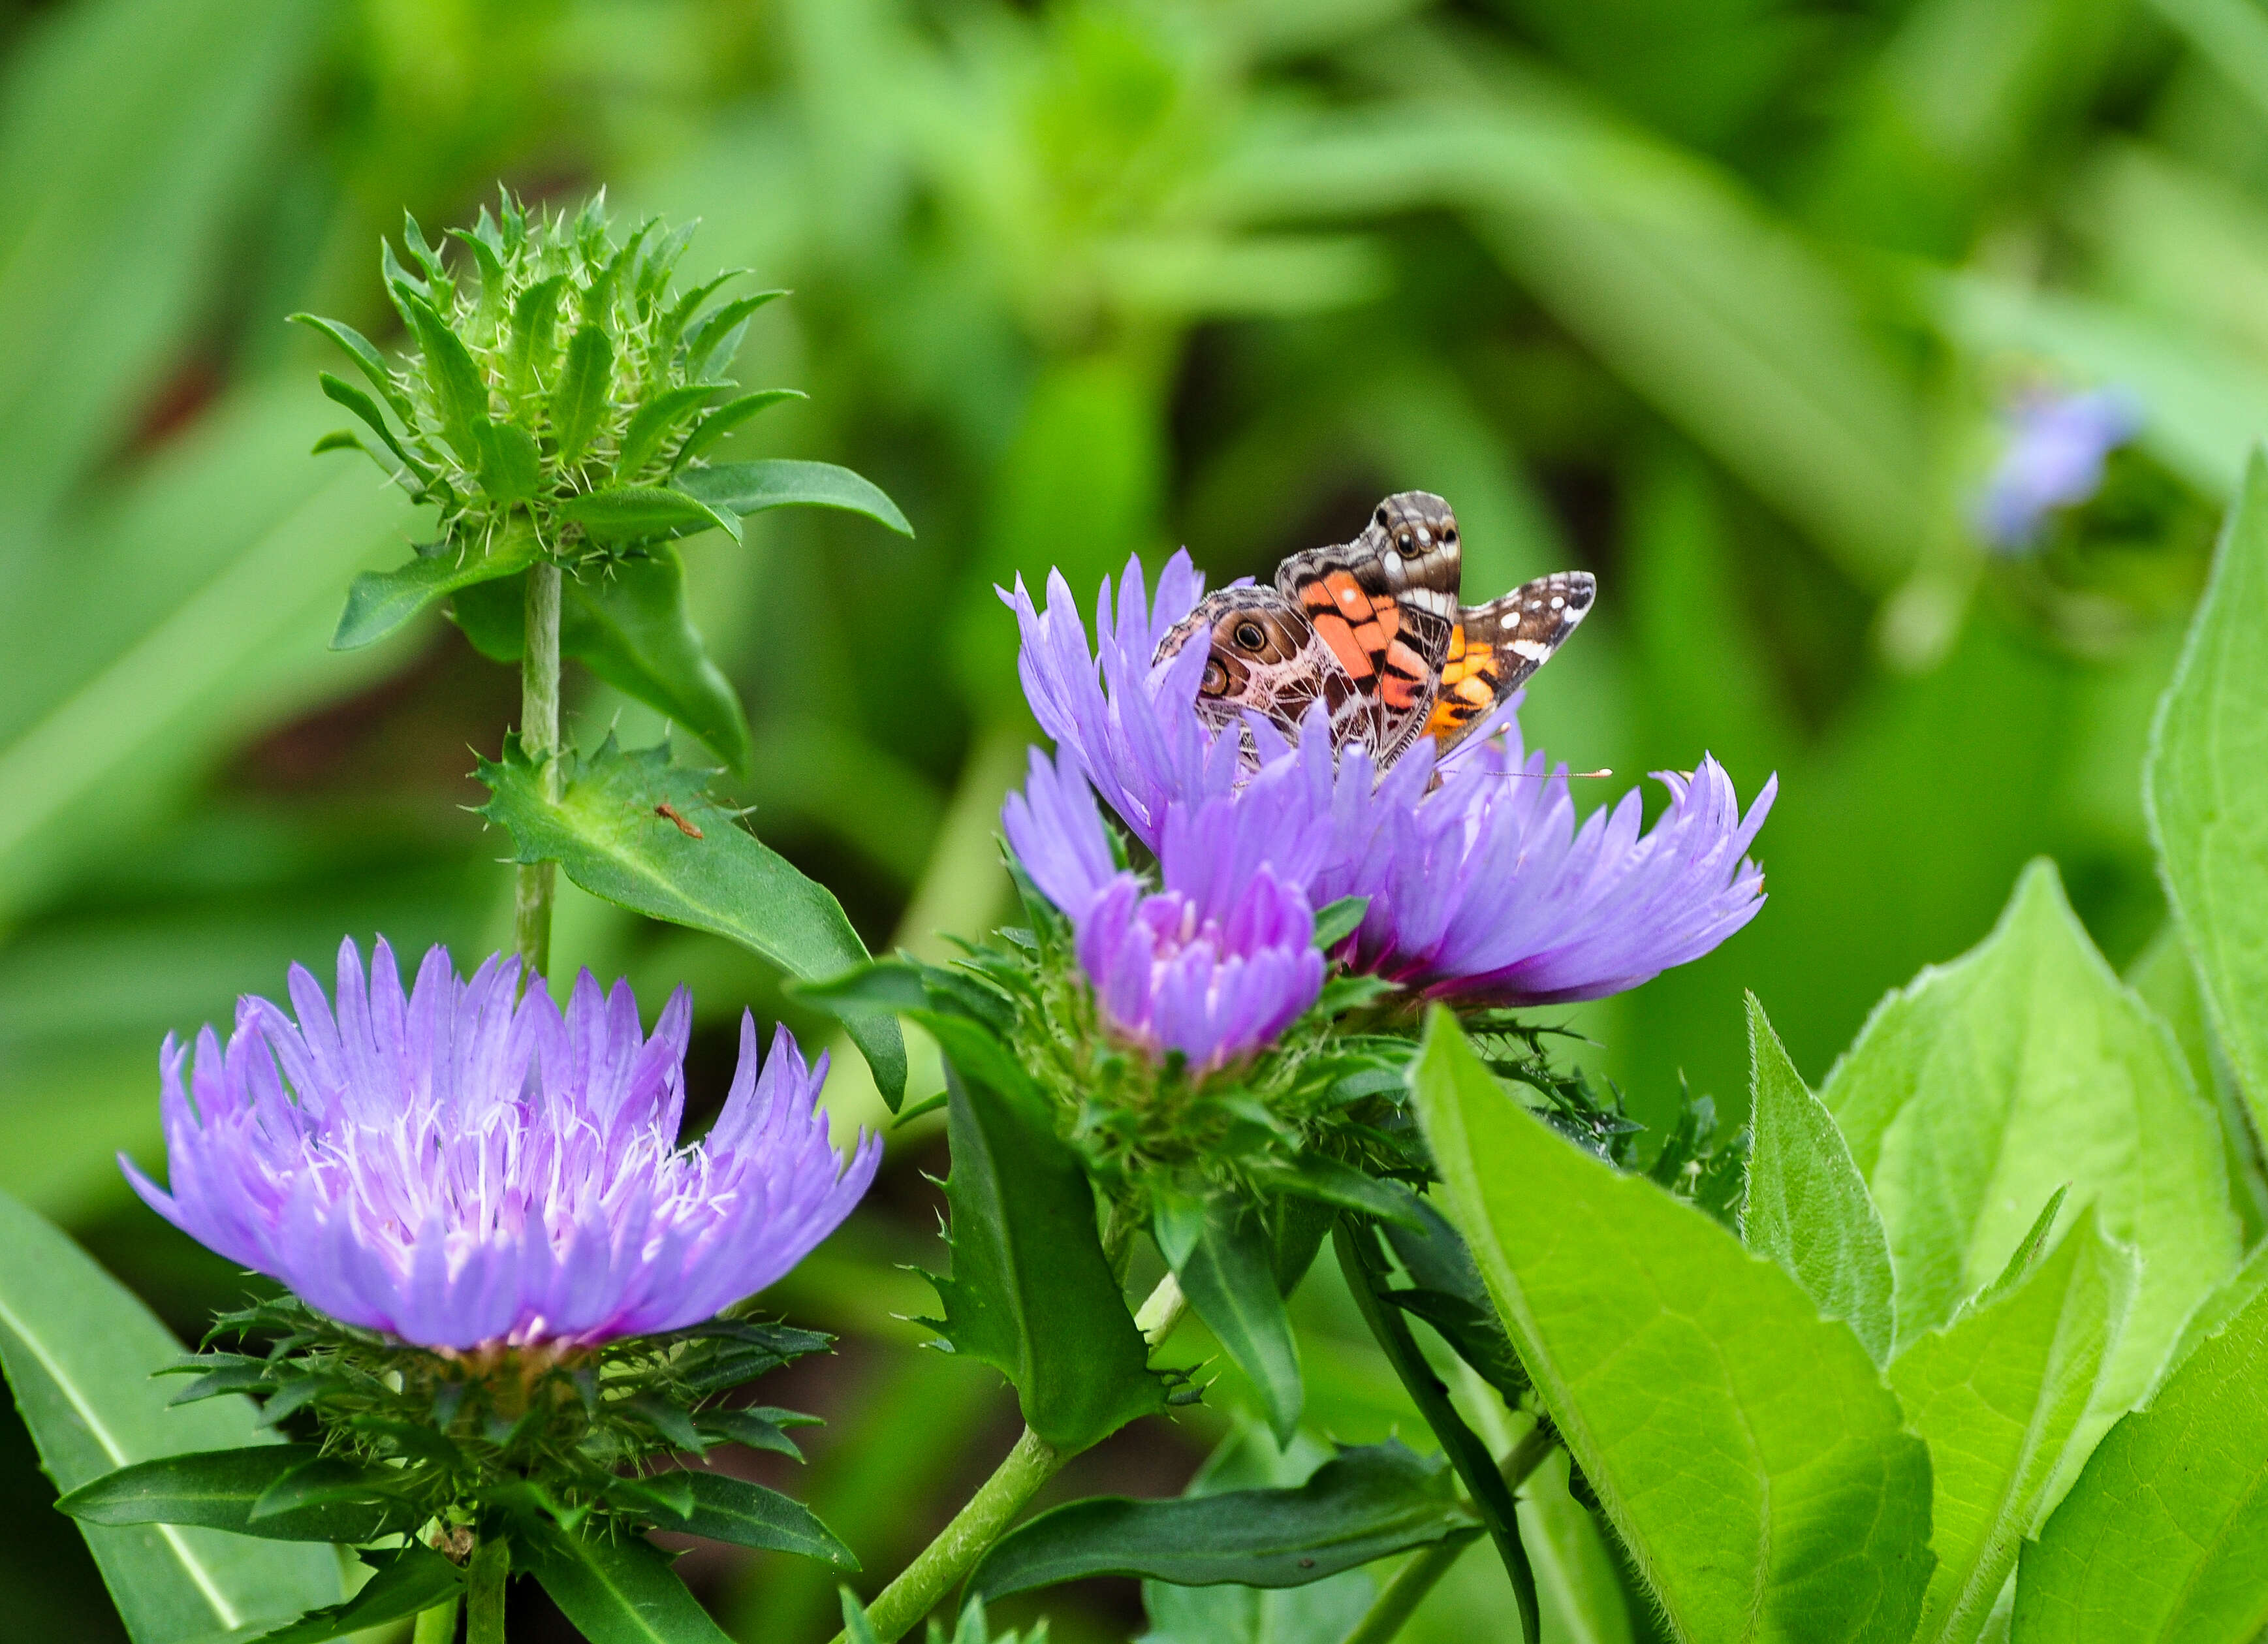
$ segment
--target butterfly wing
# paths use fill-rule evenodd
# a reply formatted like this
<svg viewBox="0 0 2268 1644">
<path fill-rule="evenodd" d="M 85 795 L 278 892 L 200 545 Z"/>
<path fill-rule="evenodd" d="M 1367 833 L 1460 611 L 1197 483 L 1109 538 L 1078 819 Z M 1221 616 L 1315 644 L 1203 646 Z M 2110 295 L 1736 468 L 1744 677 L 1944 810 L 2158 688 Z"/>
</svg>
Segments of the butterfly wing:
<svg viewBox="0 0 2268 1644">
<path fill-rule="evenodd" d="M 1595 596 L 1595 580 L 1587 572 L 1562 572 L 1535 579 L 1485 605 L 1463 608 L 1450 639 L 1441 673 L 1440 687 L 1423 728 L 1444 754 L 1476 729 L 1508 696 L 1546 663 L 1590 610 Z"/>
<path fill-rule="evenodd" d="M 1155 660 L 1162 661 L 1198 639 L 1209 645 L 1209 655 L 1195 704 L 1201 717 L 1217 731 L 1241 723 L 1245 712 L 1260 713 L 1295 741 L 1300 719 L 1319 697 L 1336 703 L 1348 694 L 1332 659 L 1321 646 L 1297 606 L 1275 589 L 1241 586 L 1211 593 L 1161 639 Z"/>
<path fill-rule="evenodd" d="M 1334 743 L 1362 740 L 1383 766 L 1407 748 L 1421 734 L 1434 703 L 1456 624 L 1456 598 L 1462 571 L 1461 541 L 1447 503 L 1426 492 L 1407 492 L 1387 498 L 1353 542 L 1292 556 L 1278 568 L 1278 590 L 1298 607 L 1334 671 L 1346 681 L 1344 697 L 1332 702 Z"/>
</svg>

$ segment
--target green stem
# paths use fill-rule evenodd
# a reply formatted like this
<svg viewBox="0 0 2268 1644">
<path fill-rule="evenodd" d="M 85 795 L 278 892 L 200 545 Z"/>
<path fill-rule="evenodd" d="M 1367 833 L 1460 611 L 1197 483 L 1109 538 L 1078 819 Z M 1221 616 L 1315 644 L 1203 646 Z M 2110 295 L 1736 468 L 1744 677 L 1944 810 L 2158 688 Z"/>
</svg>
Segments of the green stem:
<svg viewBox="0 0 2268 1644">
<path fill-rule="evenodd" d="M 419 1613 L 415 1623 L 412 1644 L 454 1644 L 460 1600 L 453 1596 Z"/>
<path fill-rule="evenodd" d="M 1454 1538 L 1438 1543 L 1415 1555 L 1401 1567 L 1345 1639 L 1343 1644 L 1390 1644 L 1431 1590 L 1454 1564 L 1469 1542 Z M 1499 1471 L 1508 1488 L 1516 1489 L 1551 1451 L 1557 1440 L 1548 1425 L 1539 1422 L 1520 1439 Z"/>
<path fill-rule="evenodd" d="M 541 560 L 527 571 L 525 612 L 526 632 L 519 739 L 523 754 L 540 765 L 545 798 L 557 800 L 562 789 L 559 720 L 561 572 L 557 565 Z M 529 977 L 548 972 L 557 864 L 547 861 L 518 867 L 515 899 L 515 945 Z"/>
<path fill-rule="evenodd" d="M 1514 1502 L 1492 1455 L 1456 1410 L 1447 1390 L 1420 1352 L 1398 1305 L 1388 1297 L 1388 1280 L 1374 1225 L 1342 1214 L 1334 1228 L 1335 1247 L 1353 1296 L 1369 1328 L 1465 1485 L 1497 1549 L 1512 1584 L 1527 1644 L 1536 1644 L 1540 1635 L 1539 1605 L 1533 1570 L 1519 1535 Z"/>
<path fill-rule="evenodd" d="M 467 1570 L 466 1620 L 466 1644 L 505 1644 L 505 1590 L 510 1571 L 509 1544 L 505 1537 L 488 1532 L 482 1536 Z"/>
<path fill-rule="evenodd" d="M 875 1637 L 884 1644 L 891 1644 L 913 1628 L 951 1591 L 1027 1505 L 1039 1490 L 1070 1457 L 1026 1427 L 1008 1456 L 939 1535 L 880 1593 L 868 1611 Z M 848 1634 L 837 1633 L 835 1644 L 846 1644 Z"/>
<path fill-rule="evenodd" d="M 939 1535 L 880 1594 L 867 1612 L 877 1640 L 892 1644 L 921 1621 L 966 1575 L 1071 1454 L 1060 1451 L 1027 1427 L 1008 1456 Z M 1137 1326 L 1154 1353 L 1186 1312 L 1186 1301 L 1173 1274 L 1167 1273 L 1136 1315 Z M 837 1633 L 832 1644 L 847 1644 L 847 1633 Z"/>
</svg>

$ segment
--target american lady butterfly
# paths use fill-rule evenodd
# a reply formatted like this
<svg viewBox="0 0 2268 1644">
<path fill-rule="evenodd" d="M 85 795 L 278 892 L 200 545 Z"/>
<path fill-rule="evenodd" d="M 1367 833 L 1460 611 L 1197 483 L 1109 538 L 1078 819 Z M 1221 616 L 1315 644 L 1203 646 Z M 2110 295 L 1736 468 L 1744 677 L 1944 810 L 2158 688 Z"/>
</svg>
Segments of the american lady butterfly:
<svg viewBox="0 0 2268 1644">
<path fill-rule="evenodd" d="M 1200 714 L 1218 729 L 1239 723 L 1247 711 L 1262 714 L 1295 741 L 1304 715 L 1320 700 L 1326 707 L 1334 748 L 1359 742 L 1382 769 L 1428 736 L 1444 754 L 1485 722 L 1501 703 L 1550 659 L 1593 606 L 1596 584 L 1586 571 L 1561 572 L 1536 579 L 1480 607 L 1461 607 L 1462 544 L 1454 514 L 1444 498 L 1411 490 L 1386 498 L 1352 542 L 1297 553 L 1281 562 L 1272 587 L 1236 586 L 1211 593 L 1160 641 L 1156 660 L 1174 655 L 1202 633 L 1211 647 L 1197 699 Z"/>
</svg>

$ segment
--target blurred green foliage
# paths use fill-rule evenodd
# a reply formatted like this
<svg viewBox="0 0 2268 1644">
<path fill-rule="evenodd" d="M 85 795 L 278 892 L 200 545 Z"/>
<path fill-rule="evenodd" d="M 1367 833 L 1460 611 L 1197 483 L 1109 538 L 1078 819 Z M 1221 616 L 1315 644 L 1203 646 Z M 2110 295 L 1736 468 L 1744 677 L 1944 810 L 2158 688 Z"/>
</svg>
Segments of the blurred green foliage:
<svg viewBox="0 0 2268 1644">
<path fill-rule="evenodd" d="M 1530 691 L 1529 737 L 1615 781 L 1717 752 L 1748 793 L 1777 769 L 1782 797 L 1759 842 L 1773 901 L 1724 949 L 1624 999 L 1568 1012 L 1640 1118 L 1675 1112 L 1679 1079 L 1742 1106 L 1747 986 L 1815 1084 L 1881 991 L 1981 937 L 2028 857 L 2055 856 L 2079 914 L 2115 962 L 2139 954 L 2162 917 L 2138 793 L 2144 734 L 2249 441 L 2268 428 L 2268 12 L 2250 0 L 66 0 L 0 15 L 0 1185 L 63 1217 L 182 1326 L 236 1285 L 126 1199 L 112 1156 L 156 1157 L 155 1049 L 350 933 L 487 949 L 509 931 L 507 844 L 468 814 L 473 749 L 493 756 L 517 691 L 436 616 L 351 658 L 325 652 L 347 582 L 429 528 L 364 468 L 304 454 L 336 418 L 313 380 L 333 359 L 282 318 L 311 308 L 396 340 L 372 254 L 402 211 L 462 225 L 500 180 L 537 201 L 606 186 L 626 215 L 703 220 L 681 277 L 741 266 L 799 296 L 755 316 L 737 374 L 806 388 L 714 454 L 828 457 L 874 477 L 915 522 L 910 542 L 851 518 L 767 516 L 686 545 L 688 608 L 751 708 L 753 774 L 726 785 L 769 843 L 836 889 L 871 947 L 979 930 L 1005 904 L 991 822 L 1027 731 L 993 582 L 1061 565 L 1084 598 L 1104 571 L 1185 542 L 1217 579 L 1348 532 L 1377 494 L 1419 486 L 1449 496 L 1466 527 L 1469 599 L 1565 565 L 1599 573 L 1600 613 Z M 851 1339 L 831 1368 L 810 1497 L 882 1580 L 1006 1441 L 988 1372 L 912 1356 L 890 1262 L 933 1257 L 924 1189 L 905 1167 L 781 1303 Z M 2101 498 L 2019 563 L 1986 557 L 1966 523 L 2008 395 L 2036 385 L 2123 387 L 2146 417 Z M 712 1029 L 749 1006 L 824 1037 L 745 953 L 569 895 L 559 913 L 559 959 L 630 973 L 652 1000 L 686 980 Z M 102 1637 L 93 1574 L 13 1431 L 0 1436 L 0 1633 Z M 1304 1295 L 1312 1426 L 1356 1441 L 1416 1426 L 1329 1279 Z M 762 1561 L 694 1572 L 740 1637 L 823 1637 L 837 1608 L 825 1575 Z M 1086 1457 L 1063 1492 L 1178 1490 L 1216 1417 Z M 574 734 L 650 742 L 659 721 L 585 677 L 569 682 Z M 1445 1639 L 1502 1600 L 1466 1563 L 1410 1636 Z M 1057 1640 L 1128 1636 L 1125 1592 L 1055 1598 Z"/>
</svg>

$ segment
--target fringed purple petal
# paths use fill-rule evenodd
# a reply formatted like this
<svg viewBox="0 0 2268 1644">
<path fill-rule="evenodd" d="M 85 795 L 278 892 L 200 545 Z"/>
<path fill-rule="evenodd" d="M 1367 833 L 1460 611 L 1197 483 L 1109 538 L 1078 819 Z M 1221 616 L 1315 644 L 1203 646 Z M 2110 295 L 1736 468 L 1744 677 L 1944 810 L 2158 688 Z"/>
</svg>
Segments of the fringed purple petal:
<svg viewBox="0 0 2268 1644">
<path fill-rule="evenodd" d="M 718 1125 L 701 1145 L 677 1146 L 692 1003 L 680 989 L 646 1036 L 627 983 L 607 991 L 585 972 L 562 1013 L 540 978 L 519 999 L 517 962 L 490 960 L 463 983 L 437 947 L 405 993 L 390 948 L 379 942 L 367 976 L 352 942 L 342 945 L 335 1001 L 296 967 L 290 982 L 298 1021 L 268 1000 L 246 1000 L 226 1045 L 208 1028 L 189 1057 L 169 1037 L 159 1063 L 170 1191 L 121 1158 L 129 1185 L 160 1214 L 228 1257 L 278 1279 L 322 1313 L 428 1346 L 468 1349 L 495 1342 L 591 1341 L 692 1324 L 784 1276 L 855 1207 L 879 1165 L 879 1143 L 865 1137 L 846 1162 L 833 1152 L 817 1099 L 826 1065 L 810 1066 L 783 1028 L 760 1072 L 752 1021 L 744 1021 L 742 1064 Z"/>
</svg>

